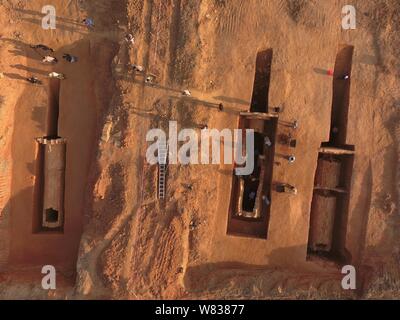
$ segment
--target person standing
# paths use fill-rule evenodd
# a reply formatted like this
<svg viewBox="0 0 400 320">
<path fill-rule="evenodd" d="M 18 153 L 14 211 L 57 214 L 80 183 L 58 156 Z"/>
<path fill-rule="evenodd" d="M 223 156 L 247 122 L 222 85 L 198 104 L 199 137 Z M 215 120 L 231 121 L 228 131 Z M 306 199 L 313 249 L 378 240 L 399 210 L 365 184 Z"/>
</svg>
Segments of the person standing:
<svg viewBox="0 0 400 320">
<path fill-rule="evenodd" d="M 142 72 L 144 71 L 144 67 L 140 65 L 133 64 L 132 66 L 133 70 L 138 72 Z"/>
<path fill-rule="evenodd" d="M 270 201 L 268 197 L 265 195 L 263 195 L 262 198 L 263 202 L 264 201 L 267 206 L 271 205 L 270 204 Z"/>
<path fill-rule="evenodd" d="M 188 90 L 186 89 L 182 91 L 182 95 L 185 96 L 191 96 L 191 92 Z"/>
<path fill-rule="evenodd" d="M 42 62 L 45 63 L 56 64 L 58 61 L 58 59 L 54 57 L 48 55 L 44 57 L 43 56 Z"/>
<path fill-rule="evenodd" d="M 67 61 L 71 63 L 74 63 L 78 61 L 78 57 L 68 54 L 63 54 L 63 58 Z"/>
<path fill-rule="evenodd" d="M 128 44 L 133 45 L 135 42 L 135 40 L 132 34 L 128 34 L 125 36 L 125 40 Z"/>
<path fill-rule="evenodd" d="M 26 78 L 26 82 L 27 81 L 33 84 L 39 84 L 39 85 L 43 83 L 37 78 L 32 76 L 33 77 Z"/>
<path fill-rule="evenodd" d="M 149 74 L 146 74 L 145 82 L 150 84 L 154 84 L 155 80 L 156 80 L 157 76 L 151 73 L 147 73 Z"/>
<path fill-rule="evenodd" d="M 272 145 L 272 143 L 269 137 L 267 136 L 265 136 L 264 139 L 264 143 L 267 147 L 271 147 Z"/>
<path fill-rule="evenodd" d="M 94 26 L 94 22 L 92 18 L 86 17 L 88 18 L 83 19 L 82 22 L 89 28 L 95 27 Z"/>
</svg>

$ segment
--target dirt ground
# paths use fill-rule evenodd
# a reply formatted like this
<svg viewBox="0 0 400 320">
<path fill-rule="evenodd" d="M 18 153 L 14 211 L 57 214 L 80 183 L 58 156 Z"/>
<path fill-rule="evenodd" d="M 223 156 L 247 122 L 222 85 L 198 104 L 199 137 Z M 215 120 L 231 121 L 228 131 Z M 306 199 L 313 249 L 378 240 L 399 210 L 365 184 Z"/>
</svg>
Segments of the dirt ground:
<svg viewBox="0 0 400 320">
<path fill-rule="evenodd" d="M 349 1 L 335 0 L 67 0 L 0 0 L 0 299 L 241 299 L 272 299 L 400 298 L 400 210 L 400 91 L 400 2 L 396 0 L 352 0 L 357 12 L 357 29 L 341 29 L 342 8 Z M 274 167 L 273 180 L 293 183 L 299 191 L 295 197 L 273 192 L 267 240 L 226 234 L 232 182 L 232 165 L 168 165 L 166 200 L 157 200 L 157 166 L 146 163 L 146 134 L 150 128 L 168 129 L 168 121 L 177 121 L 179 128 L 197 128 L 202 124 L 218 129 L 237 128 L 240 111 L 248 111 L 251 100 L 257 52 L 267 48 L 273 49 L 269 98 L 270 106 L 283 105 L 282 121 L 298 120 L 296 162 Z M 308 259 L 307 248 L 315 172 L 320 144 L 329 140 L 332 98 L 332 77 L 319 71 L 334 68 L 336 54 L 342 45 L 354 46 L 346 143 L 355 147 L 346 233 L 344 245 L 357 272 L 357 290 L 342 290 L 339 266 L 321 259 Z M 49 84 L 45 75 L 52 70 L 64 73 L 68 77 L 61 82 L 58 134 L 67 140 L 65 195 L 65 225 L 62 233 L 32 233 L 35 208 L 35 184 L 37 173 L 35 138 L 46 135 Z M 47 67 L 28 45 L 42 43 L 54 48 L 60 63 Z M 52 264 L 57 268 L 57 289 L 48 291 L 41 289 L 41 266 Z M 42 30 L 42 6 L 52 4 L 58 12 L 56 30 Z M 142 74 L 132 72 L 128 64 L 138 64 L 157 77 L 154 85 L 147 84 Z M 60 58 L 64 52 L 79 56 L 79 61 L 73 65 Z M 43 86 L 32 85 L 24 80 L 28 75 L 43 79 Z M 86 17 L 93 18 L 95 25 L 89 29 L 80 22 Z M 135 44 L 128 44 L 123 38 L 128 33 L 134 34 Z M 182 98 L 183 88 L 192 91 L 192 98 Z M 225 110 L 217 109 L 222 102 Z"/>
</svg>

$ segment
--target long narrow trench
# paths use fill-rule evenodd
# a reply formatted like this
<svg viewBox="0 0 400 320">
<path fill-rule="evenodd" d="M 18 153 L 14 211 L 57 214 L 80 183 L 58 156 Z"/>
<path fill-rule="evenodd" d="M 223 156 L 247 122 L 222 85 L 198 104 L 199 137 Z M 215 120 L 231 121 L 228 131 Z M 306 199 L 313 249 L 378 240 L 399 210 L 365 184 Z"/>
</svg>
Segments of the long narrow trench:
<svg viewBox="0 0 400 320">
<path fill-rule="evenodd" d="M 331 115 L 331 126 L 329 144 L 333 146 L 338 146 L 345 145 L 347 133 L 347 126 L 350 97 L 351 72 L 352 66 L 352 59 L 354 50 L 354 46 L 344 46 L 339 51 L 336 57 L 333 79 L 333 93 Z M 348 79 L 344 79 L 347 75 Z"/>
<path fill-rule="evenodd" d="M 60 89 L 61 81 L 58 79 L 50 79 L 49 92 L 49 98 L 47 118 L 46 137 L 49 139 L 54 139 L 58 138 L 58 125 L 59 111 Z"/>
<path fill-rule="evenodd" d="M 347 127 L 349 109 L 352 60 L 354 50 L 354 46 L 344 46 L 339 49 L 336 58 L 333 79 L 333 90 L 330 135 L 329 141 L 323 142 L 319 153 L 314 185 L 314 191 L 311 208 L 308 247 L 308 257 L 313 256 L 324 257 L 337 262 L 351 261 L 351 255 L 345 248 L 345 242 L 347 231 L 351 181 L 354 158 L 354 146 L 346 145 Z"/>
<path fill-rule="evenodd" d="M 256 67 L 254 83 L 253 88 L 250 111 L 253 112 L 268 112 L 268 103 L 269 91 L 271 72 L 271 68 L 273 53 L 273 49 L 269 47 L 269 49 L 262 51 L 257 54 L 256 63 Z"/>
<path fill-rule="evenodd" d="M 36 165 L 36 175 L 34 191 L 33 233 L 48 232 L 63 232 L 64 218 L 65 171 L 66 159 L 66 141 L 58 136 L 58 127 L 60 91 L 60 80 L 56 79 L 50 79 L 49 83 L 49 87 L 46 130 L 46 137 L 36 139 L 37 144 Z"/>
<path fill-rule="evenodd" d="M 272 48 L 258 52 L 257 55 L 252 97 L 249 116 L 253 113 L 254 117 L 240 116 L 239 121 L 239 126 L 242 130 L 249 129 L 254 129 L 254 169 L 252 174 L 240 177 L 233 175 L 231 198 L 228 219 L 227 234 L 241 236 L 261 238 L 267 238 L 268 231 L 271 201 L 271 190 L 273 170 L 273 164 L 278 118 L 268 118 L 267 116 L 260 118 L 256 117 L 268 113 L 268 102 L 272 56 Z M 268 140 L 272 143 L 269 146 L 264 142 Z"/>
</svg>

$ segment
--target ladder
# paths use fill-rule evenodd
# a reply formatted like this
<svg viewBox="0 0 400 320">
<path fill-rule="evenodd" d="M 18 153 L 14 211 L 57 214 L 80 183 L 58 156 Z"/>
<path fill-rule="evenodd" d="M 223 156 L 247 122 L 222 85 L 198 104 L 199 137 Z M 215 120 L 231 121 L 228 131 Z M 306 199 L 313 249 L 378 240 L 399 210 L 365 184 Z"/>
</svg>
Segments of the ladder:
<svg viewBox="0 0 400 320">
<path fill-rule="evenodd" d="M 163 199 L 165 198 L 166 188 L 166 174 L 167 168 L 168 148 L 168 144 L 166 143 L 159 143 L 158 146 L 158 197 L 159 199 Z"/>
</svg>

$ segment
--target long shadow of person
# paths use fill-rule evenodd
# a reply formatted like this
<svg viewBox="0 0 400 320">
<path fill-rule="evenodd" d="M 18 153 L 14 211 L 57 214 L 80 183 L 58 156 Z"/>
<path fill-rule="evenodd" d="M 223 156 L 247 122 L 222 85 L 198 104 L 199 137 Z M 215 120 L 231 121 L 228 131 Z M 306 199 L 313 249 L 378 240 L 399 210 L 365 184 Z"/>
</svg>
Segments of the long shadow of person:
<svg viewBox="0 0 400 320">
<path fill-rule="evenodd" d="M 7 42 L 13 45 L 14 45 L 14 49 L 8 51 L 11 53 L 15 55 L 16 56 L 21 56 L 34 60 L 39 60 L 39 62 L 42 58 L 42 55 L 30 47 L 30 45 L 19 40 L 7 38 L 0 38 L 1 41 Z"/>
</svg>

